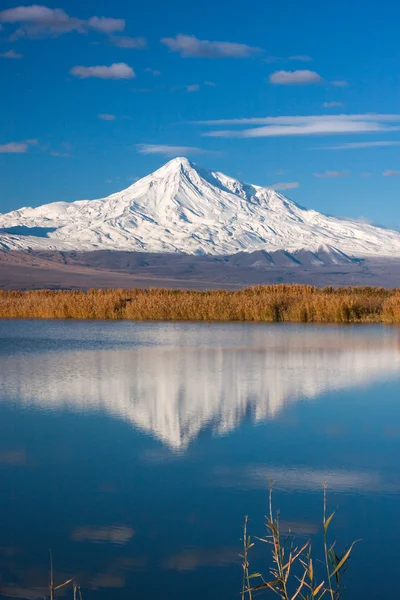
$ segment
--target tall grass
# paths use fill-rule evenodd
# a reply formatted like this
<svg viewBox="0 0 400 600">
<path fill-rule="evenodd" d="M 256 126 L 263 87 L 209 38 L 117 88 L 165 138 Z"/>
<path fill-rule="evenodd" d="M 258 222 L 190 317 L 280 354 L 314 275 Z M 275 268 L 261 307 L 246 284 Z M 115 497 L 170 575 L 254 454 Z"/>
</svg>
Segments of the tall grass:
<svg viewBox="0 0 400 600">
<path fill-rule="evenodd" d="M 253 600 L 258 592 L 271 592 L 283 600 L 324 600 L 341 600 L 343 593 L 342 576 L 346 570 L 355 542 L 350 545 L 344 552 L 338 553 L 335 542 L 329 543 L 329 529 L 336 512 L 327 515 L 327 485 L 324 486 L 323 515 L 322 560 L 315 560 L 311 540 L 308 540 L 300 546 L 296 546 L 293 534 L 281 532 L 279 511 L 274 513 L 272 499 L 272 482 L 270 482 L 269 503 L 269 513 L 266 518 L 267 536 L 253 539 L 271 546 L 272 564 L 267 578 L 258 572 L 250 572 L 250 552 L 255 544 L 248 533 L 249 519 L 245 517 L 243 536 L 243 549 L 242 560 L 243 578 L 241 600 Z M 50 550 L 50 563 L 49 596 L 43 600 L 55 600 L 58 591 L 67 592 L 72 590 L 74 600 L 83 600 L 81 589 L 75 578 L 71 578 L 60 584 L 55 584 L 52 553 Z"/>
<path fill-rule="evenodd" d="M 54 580 L 53 557 L 50 549 L 50 570 L 49 593 L 49 599 L 54 600 L 57 591 L 61 590 L 65 590 L 67 588 L 72 588 L 73 592 L 73 600 L 82 600 L 82 595 L 80 586 L 76 582 L 75 578 L 71 578 L 62 583 L 57 585 Z"/>
<path fill-rule="evenodd" d="M 319 289 L 311 285 L 283 285 L 258 286 L 236 291 L 195 291 L 156 289 L 143 290 L 139 289 L 125 290 L 121 289 L 77 291 L 0 291 L 0 318 L 87 319 L 177 320 L 222 321 L 240 321 L 338 323 L 400 323 L 400 288 L 390 290 L 368 287 L 325 288 Z"/>
<path fill-rule="evenodd" d="M 279 513 L 274 513 L 272 503 L 272 487 L 270 488 L 269 503 L 269 514 L 266 518 L 267 536 L 255 539 L 271 546 L 272 560 L 273 565 L 270 569 L 268 579 L 260 573 L 250 573 L 249 551 L 254 547 L 254 543 L 248 533 L 248 520 L 246 516 L 244 526 L 242 563 L 243 573 L 242 600 L 253 600 L 254 594 L 260 591 L 271 592 L 283 600 L 294 600 L 298 598 L 302 600 L 339 600 L 343 594 L 342 577 L 347 567 L 355 542 L 343 553 L 338 553 L 335 542 L 329 543 L 329 527 L 336 512 L 327 515 L 326 485 L 324 489 L 323 532 L 323 550 L 321 554 L 322 560 L 315 561 L 310 539 L 299 547 L 295 545 L 294 537 L 290 534 L 283 534 L 280 528 Z"/>
</svg>

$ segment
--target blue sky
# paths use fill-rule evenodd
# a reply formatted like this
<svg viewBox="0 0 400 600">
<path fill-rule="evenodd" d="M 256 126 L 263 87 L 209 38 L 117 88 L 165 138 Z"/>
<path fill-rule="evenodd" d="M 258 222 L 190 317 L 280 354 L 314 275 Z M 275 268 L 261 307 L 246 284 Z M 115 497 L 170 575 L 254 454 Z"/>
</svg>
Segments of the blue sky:
<svg viewBox="0 0 400 600">
<path fill-rule="evenodd" d="M 138 3 L 105 0 L 81 2 L 48 2 L 44 5 L 0 4 L 0 65 L 2 82 L 0 144 L 0 212 L 51 201 L 101 197 L 124 188 L 177 155 L 185 155 L 204 166 L 256 184 L 275 186 L 303 206 L 339 216 L 357 218 L 400 229 L 400 110 L 400 47 L 398 41 L 400 6 L 393 2 L 349 2 L 323 3 L 315 1 L 273 3 L 256 0 L 207 0 L 194 4 L 179 0 Z"/>
</svg>

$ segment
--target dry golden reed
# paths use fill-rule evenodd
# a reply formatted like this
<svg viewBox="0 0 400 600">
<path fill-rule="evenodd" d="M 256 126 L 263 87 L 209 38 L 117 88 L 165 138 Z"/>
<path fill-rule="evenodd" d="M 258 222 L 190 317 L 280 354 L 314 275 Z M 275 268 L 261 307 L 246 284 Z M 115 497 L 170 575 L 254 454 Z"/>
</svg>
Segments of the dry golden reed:
<svg viewBox="0 0 400 600">
<path fill-rule="evenodd" d="M 334 288 L 330 287 L 320 289 L 312 286 L 283 284 L 279 285 L 257 286 L 237 291 L 195 291 L 156 289 L 138 289 L 126 290 L 120 289 L 77 291 L 0 291 L 0 318 L 84 319 L 176 320 L 211 321 L 305 322 L 322 323 L 400 323 L 400 289 L 387 290 L 383 288 L 359 287 Z"/>
</svg>

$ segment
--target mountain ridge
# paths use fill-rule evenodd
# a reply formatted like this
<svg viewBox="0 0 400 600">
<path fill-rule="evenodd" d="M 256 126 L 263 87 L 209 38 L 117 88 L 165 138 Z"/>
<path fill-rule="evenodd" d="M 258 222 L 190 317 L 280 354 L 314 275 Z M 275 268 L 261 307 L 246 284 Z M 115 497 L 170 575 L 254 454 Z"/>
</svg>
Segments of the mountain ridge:
<svg viewBox="0 0 400 600">
<path fill-rule="evenodd" d="M 209 171 L 179 156 L 125 189 L 101 199 L 51 203 L 34 208 L 26 207 L 0 215 L 0 248 L 8 250 L 32 250 L 89 251 L 105 249 L 140 252 L 226 255 L 263 250 L 269 253 L 284 251 L 293 255 L 306 251 L 314 255 L 317 264 L 322 253 L 329 263 L 339 264 L 358 258 L 376 256 L 400 257 L 400 232 L 324 215 L 301 206 L 272 189 L 241 182 L 218 171 Z M 34 231 L 36 235 L 24 235 L 12 233 L 17 228 Z"/>
</svg>

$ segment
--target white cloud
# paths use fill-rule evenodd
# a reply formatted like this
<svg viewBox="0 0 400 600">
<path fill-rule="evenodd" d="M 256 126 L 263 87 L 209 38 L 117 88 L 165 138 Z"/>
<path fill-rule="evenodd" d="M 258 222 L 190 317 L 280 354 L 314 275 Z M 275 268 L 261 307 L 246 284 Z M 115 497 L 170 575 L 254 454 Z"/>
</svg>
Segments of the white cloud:
<svg viewBox="0 0 400 600">
<path fill-rule="evenodd" d="M 270 83 L 281 85 L 306 85 L 311 84 L 320 83 L 324 80 L 319 74 L 313 71 L 309 70 L 301 70 L 289 71 L 282 70 L 274 72 L 270 75 L 269 79 Z"/>
<path fill-rule="evenodd" d="M 314 177 L 319 178 L 343 178 L 348 176 L 348 171 L 334 171 L 328 170 L 322 173 L 314 173 Z"/>
<path fill-rule="evenodd" d="M 99 114 L 98 117 L 100 120 L 109 121 L 113 121 L 116 119 L 115 115 L 112 114 L 102 113 L 103 114 Z"/>
<path fill-rule="evenodd" d="M 398 176 L 400 175 L 400 170 L 392 170 L 388 169 L 383 172 L 382 175 L 387 177 Z"/>
<path fill-rule="evenodd" d="M 162 38 L 161 43 L 168 47 L 173 52 L 178 52 L 181 56 L 186 57 L 224 58 L 240 58 L 253 56 L 262 50 L 256 47 L 252 47 L 245 44 L 226 42 L 203 40 L 198 40 L 195 36 L 180 34 L 173 38 Z"/>
<path fill-rule="evenodd" d="M 336 81 L 332 81 L 331 84 L 336 87 L 346 87 L 348 86 L 348 82 L 344 80 L 334 80 Z"/>
<path fill-rule="evenodd" d="M 373 141 L 371 142 L 354 142 L 346 143 L 338 145 L 330 146 L 325 147 L 324 149 L 340 150 L 347 149 L 355 149 L 368 148 L 383 147 L 398 146 L 400 145 L 400 141 Z"/>
<path fill-rule="evenodd" d="M 51 9 L 47 7 L 38 5 L 32 5 L 30 6 L 20 6 L 4 10 L 0 12 L 0 21 L 4 23 L 18 23 L 22 25 L 15 33 L 15 37 L 21 37 L 25 35 L 29 37 L 38 37 L 48 35 L 58 35 L 73 31 L 85 32 L 84 21 L 70 17 L 63 9 Z"/>
<path fill-rule="evenodd" d="M 13 33 L 12 38 L 16 39 L 25 36 L 32 38 L 45 37 L 52 37 L 75 31 L 79 33 L 86 33 L 89 29 L 108 34 L 118 31 L 123 31 L 125 28 L 125 20 L 105 17 L 100 17 L 94 16 L 86 20 L 72 17 L 63 10 L 58 8 L 53 9 L 40 5 L 31 5 L 29 6 L 20 6 L 4 10 L 0 12 L 0 21 L 4 23 L 17 24 L 21 26 Z"/>
<path fill-rule="evenodd" d="M 286 182 L 276 183 L 269 186 L 267 187 L 273 190 L 279 191 L 280 190 L 285 190 L 298 188 L 300 185 L 300 183 L 296 181 L 292 182 Z"/>
<path fill-rule="evenodd" d="M 212 153 L 214 152 L 195 147 L 185 146 L 159 145 L 155 144 L 137 144 L 138 151 L 142 154 L 161 154 L 168 157 L 172 157 L 185 155 L 206 154 Z"/>
<path fill-rule="evenodd" d="M 28 143 L 24 142 L 11 142 L 4 144 L 0 145 L 0 153 L 26 153 L 28 150 Z"/>
<path fill-rule="evenodd" d="M 211 81 L 204 81 L 204 85 L 211 87 L 216 87 L 216 86 L 215 82 Z"/>
<path fill-rule="evenodd" d="M 0 55 L 1 58 L 15 59 L 19 59 L 23 58 L 23 55 L 14 51 L 15 50 L 11 49 L 1 54 Z"/>
<path fill-rule="evenodd" d="M 110 38 L 110 42 L 114 45 L 121 48 L 134 49 L 145 49 L 147 44 L 145 37 L 136 37 L 136 38 L 125 36 L 114 36 Z"/>
<path fill-rule="evenodd" d="M 107 34 L 111 34 L 115 32 L 119 32 L 125 29 L 125 19 L 121 19 L 93 16 L 88 21 L 88 26 L 93 29 L 101 32 Z"/>
<path fill-rule="evenodd" d="M 71 74 L 77 77 L 85 79 L 86 78 L 96 78 L 117 80 L 120 79 L 130 79 L 136 76 L 131 67 L 125 63 L 114 63 L 110 66 L 89 66 L 91 67 L 77 66 L 73 67 L 70 71 Z"/>
<path fill-rule="evenodd" d="M 202 135 L 213 137 L 230 138 L 247 138 L 308 135 L 323 135 L 391 131 L 399 130 L 400 115 L 380 114 L 365 114 L 363 115 L 330 115 L 296 116 L 255 118 L 211 120 L 197 123 L 209 125 L 232 125 L 236 126 L 249 125 L 262 125 L 264 126 L 232 130 L 231 129 L 211 131 Z"/>
<path fill-rule="evenodd" d="M 333 101 L 330 102 L 325 102 L 323 103 L 323 107 L 328 108 L 342 107 L 344 103 Z"/>
</svg>

